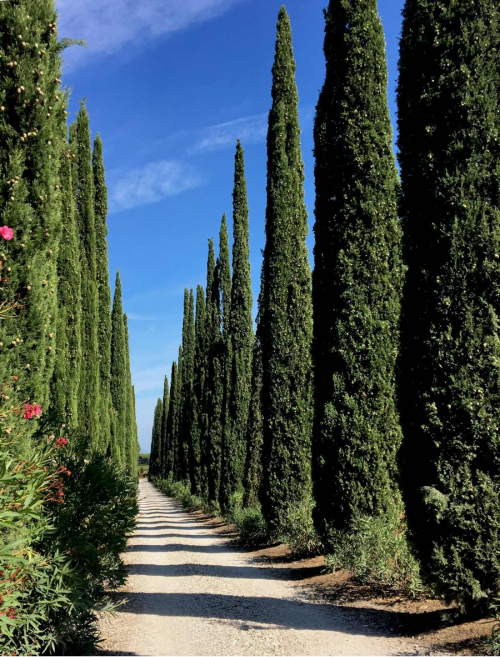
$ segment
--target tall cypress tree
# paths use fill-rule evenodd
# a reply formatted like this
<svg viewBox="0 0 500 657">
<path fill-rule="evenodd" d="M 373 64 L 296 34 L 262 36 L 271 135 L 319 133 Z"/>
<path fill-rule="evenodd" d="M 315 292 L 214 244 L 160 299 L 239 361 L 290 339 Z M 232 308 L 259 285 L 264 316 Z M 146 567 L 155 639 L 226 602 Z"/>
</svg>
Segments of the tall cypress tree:
<svg viewBox="0 0 500 657">
<path fill-rule="evenodd" d="M 13 229 L 14 236 L 11 242 L 2 241 L 0 252 L 2 275 L 0 282 L 0 302 L 17 300 L 16 322 L 0 322 L 0 368 L 4 374 L 18 376 L 18 389 L 31 400 L 46 406 L 53 374 L 57 323 L 57 269 L 61 222 L 62 187 L 59 182 L 60 156 L 66 149 L 65 94 L 61 92 L 61 49 L 57 39 L 55 4 L 53 0 L 28 0 L 22 3 L 0 2 L 0 75 L 2 82 L 0 90 L 0 211 L 3 224 Z"/>
<path fill-rule="evenodd" d="M 152 432 L 152 437 L 150 455 L 150 462 L 149 471 L 152 476 L 159 476 L 159 463 L 158 459 L 159 451 L 159 444 L 161 437 L 161 428 L 163 409 L 162 399 L 158 397 L 157 403 L 155 408 Z"/>
<path fill-rule="evenodd" d="M 207 357 L 206 348 L 205 317 L 205 293 L 202 286 L 198 284 L 196 296 L 195 339 L 195 348 L 192 397 L 191 429 L 190 444 L 191 449 L 190 458 L 190 474 L 192 491 L 196 495 L 200 495 L 202 490 L 201 481 L 201 437 L 203 417 L 203 410 L 202 406 Z"/>
<path fill-rule="evenodd" d="M 236 148 L 233 199 L 233 245 L 232 258 L 233 270 L 229 324 L 230 357 L 228 379 L 228 425 L 225 431 L 226 438 L 223 456 L 223 476 L 221 490 L 221 506 L 224 511 L 230 511 L 234 502 L 234 494 L 241 487 L 244 473 L 248 416 L 251 393 L 253 333 L 252 308 L 253 303 L 249 257 L 249 223 L 243 149 L 239 140 Z"/>
<path fill-rule="evenodd" d="M 193 290 L 188 291 L 186 287 L 184 295 L 184 312 L 182 342 L 182 381 L 179 454 L 179 478 L 183 481 L 189 478 L 190 474 L 191 434 L 192 406 L 193 379 L 194 369 L 195 336 L 194 323 L 194 299 Z"/>
<path fill-rule="evenodd" d="M 303 189 L 304 171 L 301 153 L 297 93 L 290 21 L 283 6 L 278 18 L 272 92 L 273 103 L 269 116 L 269 126 L 267 144 L 268 162 L 266 225 L 266 243 L 264 253 L 260 329 L 263 364 L 264 462 L 262 497 L 263 512 L 270 529 L 278 529 L 286 523 L 289 510 L 302 502 L 310 487 L 310 459 L 312 414 L 311 351 L 312 329 L 311 278 L 305 239 L 308 231 Z"/>
<path fill-rule="evenodd" d="M 254 341 L 252 367 L 251 393 L 246 438 L 246 448 L 247 448 L 245 465 L 243 507 L 256 507 L 259 502 L 259 494 L 262 478 L 263 417 L 262 402 L 262 384 L 263 378 L 261 346 L 258 331 Z"/>
<path fill-rule="evenodd" d="M 95 200 L 90 141 L 89 118 L 83 102 L 76 121 L 74 133 L 76 141 L 74 145 L 76 156 L 76 179 L 75 183 L 77 214 L 80 239 L 80 252 L 82 279 L 82 372 L 79 397 L 79 415 L 80 431 L 88 437 L 88 445 L 94 449 L 100 447 L 100 412 L 101 408 L 99 382 L 100 376 L 98 337 L 98 323 L 99 301 L 97 285 L 96 258 L 96 236 L 94 204 Z"/>
<path fill-rule="evenodd" d="M 62 233 L 58 257 L 58 321 L 56 339 L 56 359 L 51 399 L 53 409 L 66 423 L 70 428 L 78 427 L 78 397 L 80 382 L 81 360 L 81 274 L 79 254 L 79 239 L 76 221 L 76 213 L 72 171 L 72 154 L 68 145 L 61 158 L 60 181 L 62 200 Z"/>
<path fill-rule="evenodd" d="M 172 365 L 170 387 L 169 404 L 167 421 L 165 459 L 165 466 L 164 477 L 168 478 L 173 475 L 174 469 L 175 441 L 174 431 L 175 421 L 175 415 L 177 400 L 177 363 L 174 361 Z"/>
<path fill-rule="evenodd" d="M 327 11 L 325 35 L 326 79 L 318 102 L 315 127 L 316 186 L 315 265 L 313 277 L 315 406 L 313 475 L 316 500 L 316 525 L 326 541 L 332 529 L 346 530 L 365 515 L 386 515 L 398 505 L 398 512 L 389 516 L 399 518 L 401 508 L 396 482 L 398 449 L 402 440 L 395 395 L 396 359 L 399 349 L 400 304 L 404 272 L 397 204 L 399 191 L 387 97 L 387 72 L 384 35 L 377 9 L 377 0 L 358 0 L 351 2 L 331 0 Z"/>
<path fill-rule="evenodd" d="M 164 381 L 163 404 L 162 427 L 161 431 L 160 452 L 160 477 L 165 477 L 166 466 L 167 448 L 168 417 L 170 405 L 169 402 L 169 385 L 167 376 L 165 376 Z"/>
<path fill-rule="evenodd" d="M 111 296 L 109 282 L 107 232 L 107 191 L 102 151 L 102 141 L 98 134 L 94 142 L 93 157 L 94 198 L 95 216 L 96 250 L 96 272 L 98 303 L 98 335 L 99 353 L 100 397 L 100 436 L 102 449 L 109 447 L 111 439 L 111 429 L 110 422 L 112 405 L 111 401 L 110 382 L 111 342 Z"/>
<path fill-rule="evenodd" d="M 182 406 L 183 362 L 183 352 L 182 345 L 179 346 L 177 365 L 177 384 L 175 398 L 176 400 L 175 411 L 173 419 L 173 428 L 172 437 L 173 445 L 172 449 L 173 455 L 173 467 L 174 479 L 177 481 L 182 479 L 180 468 L 180 458 L 179 460 L 181 438 L 182 418 Z"/>
<path fill-rule="evenodd" d="M 471 604 L 496 590 L 500 563 L 500 344 L 498 295 L 500 288 L 500 97 L 500 7 L 497 1 L 432 3 L 428 0 L 408 0 L 405 5 L 400 57 L 399 108 L 399 144 L 403 194 L 402 208 L 405 256 L 408 268 L 403 309 L 403 344 L 401 398 L 404 423 L 403 476 L 411 528 L 427 574 L 444 594 Z"/>
<path fill-rule="evenodd" d="M 224 359 L 224 350 L 221 332 L 221 308 L 219 279 L 220 271 L 219 264 L 214 266 L 207 294 L 207 337 L 209 345 L 209 354 L 208 373 L 206 387 L 206 402 L 205 407 L 208 420 L 206 439 L 206 459 L 207 499 L 213 503 L 218 503 L 221 478 L 221 464 L 223 425 L 224 382 L 225 378 Z M 209 250 L 209 266 L 211 254 Z"/>
<path fill-rule="evenodd" d="M 124 464 L 129 475 L 133 477 L 137 476 L 138 456 L 138 451 L 137 424 L 135 414 L 135 396 L 131 374 L 128 323 L 127 315 L 125 313 L 123 317 L 125 348 L 125 379 L 124 383 L 126 404 L 124 445 L 126 458 Z M 158 447 L 159 475 L 161 468 L 161 462 L 162 416 L 160 419 L 160 433 Z"/>
<path fill-rule="evenodd" d="M 126 463 L 125 438 L 126 433 L 127 411 L 127 357 L 125 341 L 125 329 L 123 319 L 121 280 L 117 271 L 112 312 L 111 355 L 110 379 L 111 399 L 116 416 L 112 426 L 114 433 L 112 437 L 111 452 L 114 458 L 124 466 Z"/>
<path fill-rule="evenodd" d="M 213 361 L 215 345 L 214 341 L 218 335 L 218 327 L 220 327 L 220 304 L 219 299 L 214 297 L 216 269 L 213 240 L 209 238 L 208 245 L 207 272 L 205 314 L 205 329 L 206 353 L 205 372 L 202 401 L 202 405 L 200 458 L 201 494 L 205 499 L 209 499 L 209 482 L 211 478 L 209 472 L 212 452 L 211 447 L 211 431 L 213 392 L 213 379 L 215 368 Z"/>
</svg>

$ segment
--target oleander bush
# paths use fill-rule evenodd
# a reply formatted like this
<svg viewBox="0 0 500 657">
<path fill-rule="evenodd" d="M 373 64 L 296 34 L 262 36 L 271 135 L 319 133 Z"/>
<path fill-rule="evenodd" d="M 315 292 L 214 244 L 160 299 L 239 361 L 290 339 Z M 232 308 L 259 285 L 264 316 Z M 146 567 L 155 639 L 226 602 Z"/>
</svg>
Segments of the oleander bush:
<svg viewBox="0 0 500 657">
<path fill-rule="evenodd" d="M 10 383 L 1 387 L 3 403 L 0 407 L 0 654 L 93 654 L 99 641 L 98 613 L 115 608 L 108 593 L 125 581 L 126 572 L 120 557 L 133 526 L 137 507 L 135 482 L 110 460 L 99 454 L 85 456 L 82 439 L 64 432 L 65 428 L 53 418 L 43 419 L 41 406 L 34 404 L 12 404 L 13 396 Z M 33 437 L 24 440 L 27 432 Z"/>
</svg>

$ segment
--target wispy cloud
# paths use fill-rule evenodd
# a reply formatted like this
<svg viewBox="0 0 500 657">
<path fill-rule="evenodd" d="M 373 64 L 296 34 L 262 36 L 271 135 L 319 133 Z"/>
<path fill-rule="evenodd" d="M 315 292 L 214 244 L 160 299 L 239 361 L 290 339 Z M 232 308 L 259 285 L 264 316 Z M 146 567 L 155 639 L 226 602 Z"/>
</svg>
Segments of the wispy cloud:
<svg viewBox="0 0 500 657">
<path fill-rule="evenodd" d="M 267 114 L 263 113 L 238 119 L 212 126 L 206 128 L 200 136 L 200 140 L 189 149 L 189 154 L 195 154 L 208 151 L 214 151 L 235 145 L 237 139 L 239 139 L 246 145 L 258 143 L 262 142 L 266 138 L 267 130 Z"/>
<path fill-rule="evenodd" d="M 187 28 L 191 25 L 209 20 L 223 13 L 236 4 L 239 0 L 57 0 L 57 7 L 60 13 L 59 30 L 60 36 L 86 40 L 88 47 L 88 51 L 81 49 L 71 49 L 69 58 L 74 64 L 93 54 L 101 55 L 112 54 L 125 47 L 136 46 Z"/>
<path fill-rule="evenodd" d="M 161 366 L 137 371 L 135 369 L 132 373 L 133 384 L 135 389 L 136 394 L 140 395 L 142 393 L 154 391 L 163 391 L 163 386 L 164 378 L 170 366 L 166 364 Z"/>
<path fill-rule="evenodd" d="M 203 183 L 202 177 L 191 167 L 181 162 L 172 160 L 164 160 L 148 163 L 140 167 L 124 172 L 115 170 L 110 172 L 108 179 L 110 190 L 110 212 L 118 212 L 142 205 L 158 202 L 166 198 L 199 186 Z"/>
</svg>

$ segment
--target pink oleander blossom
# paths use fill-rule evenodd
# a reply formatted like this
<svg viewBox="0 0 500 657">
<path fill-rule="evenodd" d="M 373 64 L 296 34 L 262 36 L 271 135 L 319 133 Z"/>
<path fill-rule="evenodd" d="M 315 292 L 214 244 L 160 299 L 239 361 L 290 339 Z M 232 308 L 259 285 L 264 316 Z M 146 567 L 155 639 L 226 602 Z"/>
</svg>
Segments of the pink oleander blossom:
<svg viewBox="0 0 500 657">
<path fill-rule="evenodd" d="M 9 227 L 5 225 L 1 227 L 0 228 L 0 236 L 4 239 L 8 241 L 12 239 L 14 234 L 13 235 L 13 230 Z"/>
</svg>

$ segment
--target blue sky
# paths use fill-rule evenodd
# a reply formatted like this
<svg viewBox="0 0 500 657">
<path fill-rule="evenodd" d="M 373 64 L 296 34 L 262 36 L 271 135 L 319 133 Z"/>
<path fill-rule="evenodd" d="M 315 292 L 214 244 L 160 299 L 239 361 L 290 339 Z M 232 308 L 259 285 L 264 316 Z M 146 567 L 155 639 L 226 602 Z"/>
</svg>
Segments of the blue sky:
<svg viewBox="0 0 500 657">
<path fill-rule="evenodd" d="M 172 359 L 176 359 L 181 334 L 183 289 L 205 283 L 208 237 L 217 239 L 222 212 L 230 219 L 235 141 L 240 138 L 245 149 L 250 213 L 250 245 L 254 296 L 257 297 L 264 232 L 266 172 L 266 122 L 269 109 L 276 20 L 282 0 L 58 0 L 60 37 L 85 38 L 88 48 L 74 47 L 64 52 L 64 84 L 72 88 L 70 119 L 75 117 L 81 99 L 86 98 L 93 131 L 102 135 L 110 199 L 109 236 L 110 275 L 113 283 L 118 268 L 122 279 L 125 311 L 129 316 L 132 374 L 137 396 L 137 417 L 142 451 L 149 451 L 154 405 L 162 392 L 164 375 L 170 373 Z M 286 5 L 292 23 L 306 176 L 306 196 L 311 230 L 314 218 L 313 137 L 314 110 L 324 77 L 323 36 L 323 8 L 328 0 L 289 0 Z M 403 0 L 378 0 L 386 37 L 389 69 L 389 100 L 394 124 L 398 48 Z"/>
</svg>

